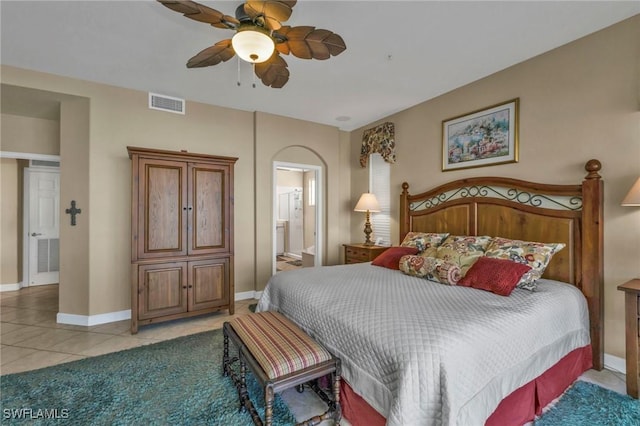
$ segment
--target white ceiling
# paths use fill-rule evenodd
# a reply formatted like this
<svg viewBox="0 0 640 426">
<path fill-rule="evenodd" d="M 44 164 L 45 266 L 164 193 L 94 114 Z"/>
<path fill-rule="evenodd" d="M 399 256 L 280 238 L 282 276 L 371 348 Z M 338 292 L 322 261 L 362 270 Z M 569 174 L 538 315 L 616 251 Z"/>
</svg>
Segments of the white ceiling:
<svg viewBox="0 0 640 426">
<path fill-rule="evenodd" d="M 289 81 L 282 90 L 264 87 L 258 79 L 254 89 L 250 65 L 242 62 L 240 70 L 241 86 L 237 86 L 238 64 L 235 59 L 208 68 L 186 69 L 186 61 L 196 53 L 222 39 L 230 38 L 233 33 L 188 19 L 154 1 L 1 1 L 1 64 L 30 69 L 248 111 L 259 111 L 321 123 L 351 130 L 410 107 L 627 18 L 640 13 L 640 1 L 508 1 L 298 1 L 287 25 L 310 25 L 331 30 L 342 35 L 348 50 L 326 61 L 304 60 L 284 55 L 291 73 Z M 239 1 L 201 1 L 206 5 L 232 16 Z"/>
</svg>

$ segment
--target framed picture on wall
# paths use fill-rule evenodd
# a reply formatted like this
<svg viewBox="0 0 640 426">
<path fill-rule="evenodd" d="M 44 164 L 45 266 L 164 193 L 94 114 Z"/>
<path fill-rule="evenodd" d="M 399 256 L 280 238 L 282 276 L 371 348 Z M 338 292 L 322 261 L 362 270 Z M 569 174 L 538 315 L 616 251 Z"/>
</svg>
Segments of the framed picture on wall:
<svg viewBox="0 0 640 426">
<path fill-rule="evenodd" d="M 519 144 L 518 140 L 519 98 L 517 98 L 506 102 L 459 116 L 444 120 L 442 124 L 442 170 L 446 171 L 508 163 L 513 163 L 518 161 Z"/>
</svg>

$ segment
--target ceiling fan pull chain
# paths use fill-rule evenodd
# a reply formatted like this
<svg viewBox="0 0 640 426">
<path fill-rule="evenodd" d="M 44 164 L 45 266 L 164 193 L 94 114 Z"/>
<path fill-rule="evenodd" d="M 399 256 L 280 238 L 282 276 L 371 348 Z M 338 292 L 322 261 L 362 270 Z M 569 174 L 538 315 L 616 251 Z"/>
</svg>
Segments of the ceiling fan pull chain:
<svg viewBox="0 0 640 426">
<path fill-rule="evenodd" d="M 253 73 L 253 80 L 252 87 L 255 88 L 256 86 L 256 79 L 255 68 L 256 64 L 254 63 L 252 63 Z"/>
<path fill-rule="evenodd" d="M 240 77 L 240 59 L 241 58 L 237 57 L 237 86 L 241 86 Z"/>
</svg>

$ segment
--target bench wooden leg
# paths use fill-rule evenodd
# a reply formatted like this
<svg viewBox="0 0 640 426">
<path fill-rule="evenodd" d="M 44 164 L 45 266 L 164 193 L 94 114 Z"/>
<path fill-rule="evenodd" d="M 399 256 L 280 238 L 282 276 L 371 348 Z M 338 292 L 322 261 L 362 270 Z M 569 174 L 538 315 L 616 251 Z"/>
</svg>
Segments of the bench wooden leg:
<svg viewBox="0 0 640 426">
<path fill-rule="evenodd" d="M 240 360 L 240 380 L 239 393 L 240 405 L 239 412 L 244 412 L 246 409 L 246 403 L 249 398 L 247 389 L 246 384 L 246 364 L 241 357 Z"/>
<path fill-rule="evenodd" d="M 222 369 L 223 367 L 223 372 L 222 372 L 225 377 L 229 375 L 228 371 L 230 362 L 229 357 L 229 338 L 225 328 L 223 331 L 224 346 L 223 344 L 223 362 Z"/>
<path fill-rule="evenodd" d="M 265 387 L 265 426 L 271 426 L 273 419 L 273 407 L 274 393 L 272 384 L 268 383 Z"/>
<path fill-rule="evenodd" d="M 245 408 L 245 404 L 244 406 L 245 399 L 248 399 L 246 388 L 246 383 L 244 379 L 246 368 L 245 364 L 240 359 L 240 354 L 236 357 L 231 358 L 229 355 L 229 338 L 226 327 L 226 323 L 223 327 L 223 363 L 222 368 L 223 372 L 223 376 L 230 376 L 238 394 L 239 406 L 238 412 L 242 412 Z M 240 378 L 232 368 L 232 364 L 238 361 L 240 362 Z"/>
<path fill-rule="evenodd" d="M 335 425 L 339 425 L 342 417 L 341 415 L 340 392 L 341 371 L 340 370 L 340 362 L 338 359 L 336 370 L 332 375 L 332 381 L 334 402 L 335 406 L 334 407 L 333 417 L 335 422 Z"/>
</svg>

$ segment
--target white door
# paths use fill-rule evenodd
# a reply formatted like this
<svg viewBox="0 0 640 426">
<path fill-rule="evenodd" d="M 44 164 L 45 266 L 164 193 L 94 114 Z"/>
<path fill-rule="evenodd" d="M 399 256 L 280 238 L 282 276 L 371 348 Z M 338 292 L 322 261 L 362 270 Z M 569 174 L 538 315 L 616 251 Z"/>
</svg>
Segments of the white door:
<svg viewBox="0 0 640 426">
<path fill-rule="evenodd" d="M 59 283 L 59 233 L 60 189 L 60 176 L 59 169 L 46 170 L 27 168 L 29 192 L 28 210 L 29 272 L 28 282 L 30 286 Z"/>
</svg>

